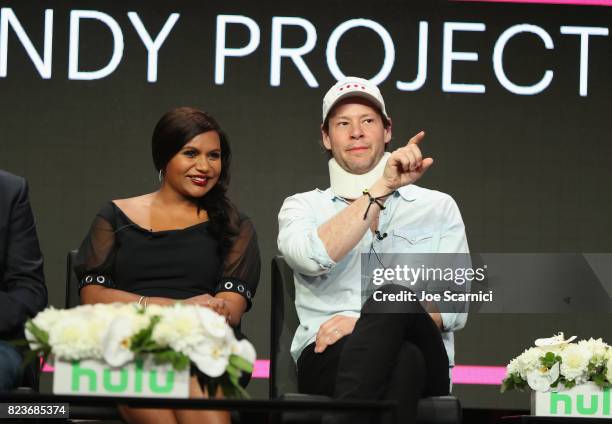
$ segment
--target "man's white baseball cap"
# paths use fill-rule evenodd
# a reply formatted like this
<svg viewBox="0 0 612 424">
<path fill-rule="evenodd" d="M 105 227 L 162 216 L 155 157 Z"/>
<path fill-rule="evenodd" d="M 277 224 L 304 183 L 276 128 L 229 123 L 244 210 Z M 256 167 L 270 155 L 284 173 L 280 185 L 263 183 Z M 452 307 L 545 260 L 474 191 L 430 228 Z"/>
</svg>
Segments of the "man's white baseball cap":
<svg viewBox="0 0 612 424">
<path fill-rule="evenodd" d="M 338 82 L 328 90 L 323 100 L 322 111 L 322 117 L 324 122 L 332 108 L 340 101 L 346 98 L 353 97 L 360 97 L 372 102 L 381 111 L 385 118 L 389 119 L 385 107 L 384 99 L 377 86 L 365 79 L 356 77 L 346 77 Z"/>
</svg>

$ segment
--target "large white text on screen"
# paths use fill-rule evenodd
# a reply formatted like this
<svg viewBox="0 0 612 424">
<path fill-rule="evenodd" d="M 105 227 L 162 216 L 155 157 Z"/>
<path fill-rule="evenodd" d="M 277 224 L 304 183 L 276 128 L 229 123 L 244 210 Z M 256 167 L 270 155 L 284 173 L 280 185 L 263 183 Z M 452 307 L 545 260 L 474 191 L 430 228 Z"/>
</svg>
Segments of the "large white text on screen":
<svg viewBox="0 0 612 424">
<path fill-rule="evenodd" d="M 137 12 L 127 12 L 132 28 L 122 28 L 110 14 L 93 10 L 71 10 L 69 22 L 68 80 L 97 80 L 107 77 L 116 71 L 123 59 L 124 49 L 123 31 L 136 31 L 147 51 L 146 80 L 152 84 L 158 81 L 158 62 L 160 53 L 180 18 L 180 13 L 171 13 L 157 34 L 150 34 Z M 306 18 L 276 16 L 272 18 L 269 82 L 274 87 L 281 85 L 283 65 L 296 67 L 307 85 L 314 88 L 320 85 L 304 59 L 316 46 L 318 39 L 316 27 Z M 260 46 L 261 34 L 260 25 L 250 17 L 239 15 L 218 15 L 216 21 L 216 39 L 214 49 L 214 80 L 217 85 L 225 84 L 225 68 L 241 58 L 253 54 Z M 1 8 L 0 13 L 0 78 L 7 78 L 9 57 L 8 47 L 9 29 L 13 31 L 42 79 L 52 79 L 54 9 L 44 10 L 44 39 L 33 41 L 12 8 Z M 506 28 L 495 41 L 491 60 L 494 74 L 500 85 L 510 92 L 519 95 L 533 95 L 546 91 L 555 76 L 552 69 L 543 69 L 539 75 L 534 75 L 535 83 L 528 85 L 515 83 L 507 76 L 504 66 L 504 51 L 509 42 L 520 34 L 531 38 L 535 55 L 544 50 L 555 50 L 552 34 L 539 25 L 522 23 Z M 380 40 L 384 57 L 377 74 L 368 77 L 377 84 L 386 81 L 394 68 L 396 53 L 393 37 L 383 25 L 370 19 L 352 19 L 341 23 L 334 28 L 326 42 L 325 57 L 328 70 L 335 79 L 342 79 L 345 75 L 337 61 L 337 47 L 341 38 L 350 31 L 373 31 Z M 443 92 L 481 94 L 486 92 L 486 84 L 461 82 L 453 78 L 453 67 L 465 62 L 476 62 L 482 60 L 476 52 L 454 50 L 453 40 L 463 32 L 486 32 L 486 23 L 476 22 L 444 22 L 443 27 L 441 88 Z M 105 66 L 95 70 L 81 70 L 79 66 L 80 24 L 85 19 L 96 21 L 112 36 L 113 50 Z M 555 36 L 570 36 L 579 38 L 579 47 L 576 53 L 579 58 L 578 70 L 564 69 L 577 75 L 577 91 L 580 96 L 588 96 L 589 66 L 589 46 L 594 37 L 608 37 L 609 29 L 605 27 L 562 25 Z M 416 77 L 409 81 L 395 81 L 396 88 L 401 91 L 417 91 L 423 87 L 427 79 L 429 25 L 427 21 L 421 21 L 415 31 L 418 42 Z M 300 46 L 284 46 L 283 31 L 289 27 L 303 31 L 306 41 Z M 248 30 L 248 42 L 240 46 L 227 46 L 226 36 L 231 30 Z"/>
</svg>

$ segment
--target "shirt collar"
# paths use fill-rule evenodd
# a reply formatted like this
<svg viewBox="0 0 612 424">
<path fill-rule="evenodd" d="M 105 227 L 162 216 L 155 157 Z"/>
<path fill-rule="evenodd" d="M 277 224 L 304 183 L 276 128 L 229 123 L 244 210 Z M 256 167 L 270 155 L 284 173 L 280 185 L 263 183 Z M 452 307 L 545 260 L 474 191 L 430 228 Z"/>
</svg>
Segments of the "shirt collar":
<svg viewBox="0 0 612 424">
<path fill-rule="evenodd" d="M 414 185 L 410 184 L 411 185 L 401 187 L 394 193 L 394 197 L 402 197 L 405 201 L 412 202 L 416 200 L 417 198 L 416 190 Z M 337 199 L 346 202 L 346 200 L 334 194 L 330 187 L 324 190 L 317 188 L 316 190 L 320 193 L 322 193 L 325 197 L 331 201 L 335 201 Z"/>
</svg>

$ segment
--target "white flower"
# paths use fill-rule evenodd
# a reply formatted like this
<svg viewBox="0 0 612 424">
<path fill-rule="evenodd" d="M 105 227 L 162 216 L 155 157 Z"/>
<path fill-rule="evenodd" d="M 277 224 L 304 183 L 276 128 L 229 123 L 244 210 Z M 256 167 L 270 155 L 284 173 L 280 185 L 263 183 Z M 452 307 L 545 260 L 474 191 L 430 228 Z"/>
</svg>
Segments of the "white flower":
<svg viewBox="0 0 612 424">
<path fill-rule="evenodd" d="M 125 315 L 118 315 L 113 319 L 103 335 L 102 342 L 102 355 L 105 361 L 110 365 L 114 367 L 121 367 L 126 363 L 134 359 L 134 354 L 130 349 L 130 339 L 134 334 L 133 327 L 133 323 L 129 316 Z"/>
<path fill-rule="evenodd" d="M 144 311 L 144 315 L 150 318 L 150 317 L 155 316 L 162 316 L 167 309 L 169 309 L 169 307 L 165 307 L 160 305 L 154 304 L 152 304 L 147 306 L 147 307 Z"/>
<path fill-rule="evenodd" d="M 57 321 L 49 333 L 49 344 L 51 345 L 53 354 L 61 358 L 68 360 L 74 360 L 86 358 L 100 358 L 100 344 L 96 334 L 92 333 L 89 328 L 89 322 L 78 316 L 73 316 L 66 314 L 62 319 Z"/>
<path fill-rule="evenodd" d="M 49 307 L 36 315 L 32 320 L 35 325 L 41 329 L 48 333 L 54 326 L 57 321 L 60 320 L 65 313 L 65 310 L 58 310 L 53 307 Z"/>
<path fill-rule="evenodd" d="M 169 348 L 188 356 L 202 372 L 213 378 L 223 375 L 228 367 L 230 355 L 234 354 L 253 364 L 256 357 L 254 346 L 246 340 L 237 341 L 232 329 L 226 322 L 224 317 L 207 308 L 192 305 L 176 304 L 170 307 L 152 305 L 145 310 L 133 304 L 117 303 L 113 304 L 84 305 L 68 310 L 59 310 L 49 308 L 37 315 L 31 322 L 48 334 L 52 353 L 65 360 L 91 359 L 102 359 L 111 366 L 120 367 L 133 360 L 135 356 L 131 349 L 131 341 L 134 335 L 149 326 L 153 317 L 159 317 L 159 321 L 155 327 L 151 337 L 156 344 L 163 348 Z M 40 347 L 40 343 L 31 331 L 26 329 L 26 337 L 33 348 Z"/>
<path fill-rule="evenodd" d="M 230 349 L 229 345 L 213 341 L 210 339 L 200 344 L 188 353 L 189 358 L 193 361 L 200 371 L 209 376 L 214 378 L 223 375 L 225 372 L 229 363 Z"/>
<path fill-rule="evenodd" d="M 506 376 L 508 377 L 513 374 L 520 374 L 519 372 L 520 366 L 518 358 L 513 358 L 507 366 L 506 369 Z"/>
<path fill-rule="evenodd" d="M 534 347 L 526 350 L 517 358 L 519 367 L 519 372 L 522 379 L 527 380 L 527 374 L 536 369 L 541 367 L 540 358 L 546 354 L 540 348 Z"/>
<path fill-rule="evenodd" d="M 557 361 L 550 370 L 543 366 L 530 371 L 527 375 L 527 381 L 531 389 L 537 391 L 542 392 L 546 392 L 550 390 L 550 386 L 558 379 L 559 375 L 559 364 Z"/>
<path fill-rule="evenodd" d="M 587 379 L 587 368 L 592 355 L 590 351 L 584 345 L 572 344 L 567 346 L 561 351 L 560 355 L 562 359 L 561 370 L 562 375 L 568 380 L 573 380 L 578 384 L 585 382 Z"/>
<path fill-rule="evenodd" d="M 209 308 L 199 307 L 197 309 L 197 314 L 201 324 L 205 331 L 211 336 L 218 338 L 225 339 L 231 333 L 230 339 L 233 339 L 233 331 L 222 315 L 218 314 Z"/>
<path fill-rule="evenodd" d="M 204 338 L 202 329 L 198 318 L 193 307 L 185 305 L 176 304 L 175 306 L 167 308 L 163 311 L 162 319 L 155 327 L 152 334 L 153 340 L 162 346 L 169 346 L 176 351 L 184 353 L 192 347 L 202 342 Z"/>
<path fill-rule="evenodd" d="M 244 359 L 251 364 L 254 364 L 256 359 L 256 352 L 253 345 L 246 339 L 242 339 L 231 344 L 231 353 L 240 357 Z"/>
<path fill-rule="evenodd" d="M 590 338 L 588 341 L 584 340 L 580 341 L 578 345 L 588 350 L 591 354 L 591 362 L 596 365 L 602 365 L 605 361 L 607 352 L 609 347 L 601 338 L 597 339 Z"/>
</svg>

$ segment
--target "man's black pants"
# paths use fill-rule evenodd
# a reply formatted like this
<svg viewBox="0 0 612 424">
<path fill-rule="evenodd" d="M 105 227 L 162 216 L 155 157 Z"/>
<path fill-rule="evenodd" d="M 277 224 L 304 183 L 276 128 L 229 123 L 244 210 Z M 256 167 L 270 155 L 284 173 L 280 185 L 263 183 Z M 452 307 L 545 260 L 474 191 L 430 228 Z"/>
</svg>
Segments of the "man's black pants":
<svg viewBox="0 0 612 424">
<path fill-rule="evenodd" d="M 449 363 L 439 330 L 429 315 L 419 303 L 413 302 L 402 305 L 402 311 L 389 312 L 371 298 L 363 306 L 361 316 L 355 326 L 353 333 L 344 337 L 321 353 L 314 353 L 314 343 L 305 348 L 298 361 L 298 385 L 300 393 L 321 394 L 344 400 L 393 400 L 398 402 L 397 422 L 415 422 L 418 400 L 423 397 L 448 395 L 449 391 Z M 383 288 L 383 292 L 392 293 L 406 288 L 390 285 Z"/>
</svg>

